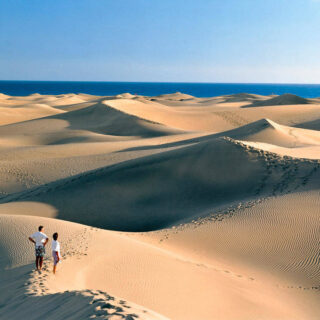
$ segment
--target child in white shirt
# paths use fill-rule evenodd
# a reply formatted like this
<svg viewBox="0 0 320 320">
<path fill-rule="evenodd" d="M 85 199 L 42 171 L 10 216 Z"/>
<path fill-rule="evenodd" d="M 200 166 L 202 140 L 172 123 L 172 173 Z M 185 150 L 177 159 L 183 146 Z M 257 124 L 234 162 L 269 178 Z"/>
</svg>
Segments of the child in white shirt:
<svg viewBox="0 0 320 320">
<path fill-rule="evenodd" d="M 53 239 L 51 245 L 52 249 L 53 263 L 54 263 L 53 268 L 53 272 L 55 275 L 56 271 L 56 267 L 59 262 L 61 257 L 60 252 L 60 243 L 57 241 L 58 237 L 58 233 L 54 233 L 53 235 Z"/>
</svg>

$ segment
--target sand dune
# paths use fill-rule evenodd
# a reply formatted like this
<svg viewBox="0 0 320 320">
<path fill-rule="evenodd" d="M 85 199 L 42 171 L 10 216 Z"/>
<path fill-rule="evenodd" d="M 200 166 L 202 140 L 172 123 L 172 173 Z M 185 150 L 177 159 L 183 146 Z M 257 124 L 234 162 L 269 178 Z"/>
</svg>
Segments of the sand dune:
<svg viewBox="0 0 320 320">
<path fill-rule="evenodd" d="M 61 113 L 63 113 L 63 111 L 49 106 L 44 104 L 30 104 L 14 106 L 4 105 L 0 101 L 0 109 L 1 115 L 0 122 L 0 126 L 8 124 L 15 123 L 32 119 L 40 118 Z"/>
<path fill-rule="evenodd" d="M 186 320 L 211 319 L 317 320 L 320 311 L 319 300 L 320 287 L 318 231 L 320 224 L 320 164 L 319 101 L 287 94 L 280 96 L 262 96 L 244 93 L 210 98 L 199 98 L 179 93 L 148 97 L 125 93 L 112 97 L 101 97 L 82 94 L 45 95 L 35 94 L 25 97 L 0 96 L 0 299 L 0 319 L 19 319 L 28 314 L 30 319 L 95 319 L 163 319 Z M 27 238 L 40 224 L 45 225 L 48 236 L 57 230 L 61 237 L 63 260 L 56 276 L 52 276 L 49 243 L 43 274 L 33 272 L 33 249 Z"/>
<path fill-rule="evenodd" d="M 45 96 L 43 95 L 38 94 L 29 96 L 32 100 L 37 102 L 39 103 L 43 103 L 52 106 L 58 106 L 65 105 L 83 103 L 81 102 L 87 101 L 80 96 L 81 95 L 71 94 L 66 94 L 55 96 L 49 95 Z"/>
<path fill-rule="evenodd" d="M 268 97 L 260 95 L 255 94 L 241 93 L 237 93 L 239 94 L 235 94 L 223 96 L 223 103 L 234 102 L 243 102 L 250 101 L 254 102 L 257 101 L 264 100 L 268 99 Z"/>
<path fill-rule="evenodd" d="M 320 145 L 320 132 L 309 130 L 280 125 L 275 122 L 268 119 L 262 119 L 258 121 L 236 129 L 232 131 L 225 133 L 229 136 L 241 140 L 260 142 L 263 142 L 275 145 L 289 148 L 296 147 L 300 147 L 308 145 Z"/>
<path fill-rule="evenodd" d="M 1 93 L 0 94 L 0 99 L 5 99 L 9 98 L 9 96 L 5 94 Z"/>
<path fill-rule="evenodd" d="M 119 99 L 115 100 L 109 100 L 105 102 L 108 105 L 119 111 L 153 122 L 158 122 L 168 127 L 175 128 L 178 130 L 191 131 L 220 131 L 226 128 L 233 128 L 229 123 L 218 114 L 217 114 L 211 110 L 188 107 L 185 109 L 176 107 L 176 100 L 173 99 L 173 104 L 169 105 L 158 103 L 158 101 L 150 101 L 143 99 L 136 100 Z M 166 102 L 172 100 L 165 100 Z"/>
<path fill-rule="evenodd" d="M 305 122 L 299 124 L 298 127 L 299 127 L 312 130 L 318 130 L 319 132 L 320 128 L 320 120 L 318 119 L 314 120 Z"/>
<path fill-rule="evenodd" d="M 269 99 L 255 102 L 250 105 L 246 106 L 249 107 L 268 106 L 287 105 L 298 105 L 307 104 L 311 103 L 311 101 L 307 99 L 291 94 L 284 94 L 279 96 L 273 97 Z"/>
<path fill-rule="evenodd" d="M 136 95 L 132 95 L 131 93 L 125 92 L 127 93 L 123 93 L 116 96 L 116 98 L 119 98 L 122 99 L 120 98 L 129 99 L 136 97 Z"/>
<path fill-rule="evenodd" d="M 136 318 L 143 319 L 168 319 L 163 316 L 129 301 L 117 297 L 101 290 L 91 290 L 86 288 L 84 275 L 78 260 L 96 253 L 88 251 L 88 245 L 94 241 L 95 231 L 85 226 L 54 220 L 50 220 L 28 217 L 15 217 L 4 215 L 0 216 L 1 241 L 1 250 L 0 267 L 12 266 L 14 270 L 6 270 L 0 279 L 1 289 L 6 288 L 8 294 L 0 296 L 1 310 L 0 319 L 7 319 L 13 317 L 21 318 L 27 314 L 29 319 L 38 319 L 41 313 L 48 319 L 87 319 L 94 316 L 108 316 L 115 319 L 132 319 Z M 66 245 L 63 264 L 73 263 L 78 269 L 77 279 L 60 276 L 54 278 L 47 273 L 37 274 L 32 273 L 29 266 L 33 252 L 33 247 L 25 240 L 33 231 L 34 225 L 39 223 L 48 225 L 48 234 L 57 231 L 65 235 L 63 240 Z M 54 307 L 52 311 L 48 311 L 48 305 Z M 45 282 L 52 288 L 46 288 Z M 64 286 L 69 286 L 67 292 Z M 84 281 L 78 281 L 81 277 Z M 109 240 L 107 234 L 106 240 Z"/>
<path fill-rule="evenodd" d="M 205 265 L 193 260 L 186 260 L 186 256 L 179 254 L 179 250 L 173 248 L 169 251 L 150 244 L 146 241 L 137 241 L 130 235 L 115 233 L 60 221 L 29 217 L 14 217 L 5 215 L 1 216 L 2 238 L 9 239 L 12 231 L 15 236 L 16 243 L 22 243 L 25 237 L 32 231 L 36 222 L 48 226 L 48 233 L 57 230 L 67 238 L 62 239 L 66 245 L 64 260 L 61 265 L 61 271 L 56 277 L 45 272 L 41 275 L 33 275 L 24 267 L 32 253 L 32 247 L 25 242 L 24 249 L 16 248 L 6 242 L 4 252 L 10 254 L 12 264 L 16 263 L 15 273 L 21 275 L 13 284 L 11 278 L 16 279 L 9 271 L 4 284 L 10 287 L 13 293 L 20 292 L 19 300 L 22 310 L 27 310 L 34 299 L 40 311 L 45 310 L 50 300 L 62 302 L 56 312 L 66 313 L 71 318 L 70 311 L 80 311 L 80 315 L 104 315 L 118 307 L 122 308 L 122 313 L 133 313 L 143 314 L 143 310 L 152 313 L 148 310 L 161 310 L 163 315 L 173 319 L 182 319 L 211 318 L 215 315 L 220 315 L 227 319 L 234 319 L 235 313 L 232 308 L 236 308 L 236 314 L 239 319 L 247 319 L 248 311 L 253 317 L 258 316 L 264 319 L 277 318 L 299 319 L 303 316 L 313 314 L 306 308 L 316 304 L 316 297 L 310 292 L 309 303 L 296 305 L 297 301 L 290 296 L 290 290 L 271 286 L 262 278 L 250 280 L 250 273 L 239 276 L 230 270 L 219 269 L 222 263 L 209 264 Z M 19 313 L 14 310 L 16 304 L 7 302 L 5 311 L 9 315 Z M 154 319 L 147 313 L 145 319 Z M 19 254 L 20 250 L 25 253 L 23 258 Z M 189 312 L 185 312 L 187 300 Z M 110 297 L 121 297 L 111 301 Z M 99 300 L 91 306 L 89 302 Z M 26 297 L 23 290 L 31 295 Z M 98 268 L 99 264 L 107 268 Z M 261 317 L 261 308 L 265 310 Z M 166 296 L 170 291 L 171 297 Z M 123 301 L 121 306 L 119 299 Z"/>
<path fill-rule="evenodd" d="M 20 193 L 6 196 L 1 202 L 24 201 L 43 202 L 49 204 L 58 209 L 57 218 L 109 229 L 133 231 L 147 231 L 157 229 L 189 219 L 224 206 L 257 197 L 273 195 L 286 189 L 298 187 L 301 182 L 318 164 L 311 161 L 300 160 L 297 165 L 294 159 L 282 159 L 274 155 L 253 149 L 229 139 L 220 138 L 214 140 L 143 158 L 139 158 L 131 161 L 85 173 Z M 287 186 L 282 180 L 282 175 L 286 172 L 285 167 L 301 166 L 303 170 L 296 175 L 292 172 L 291 185 Z M 273 166 L 269 166 L 272 160 Z"/>
<path fill-rule="evenodd" d="M 19 139 L 25 144 L 45 144 L 43 145 L 76 142 L 81 142 L 106 141 L 110 140 L 110 136 L 127 136 L 150 137 L 178 133 L 177 130 L 165 127 L 160 124 L 152 123 L 149 121 L 132 116 L 114 109 L 103 103 L 96 103 L 96 104 L 83 108 L 66 112 L 56 115 L 34 120 L 21 122 L 7 126 L 0 127 L 0 134 L 2 138 L 9 137 Z"/>
<path fill-rule="evenodd" d="M 164 127 L 157 123 L 151 123 L 145 119 L 136 117 L 112 108 L 112 105 L 106 101 L 101 102 L 79 110 L 71 111 L 63 115 L 54 117 L 56 119 L 68 121 L 70 129 L 84 130 L 83 129 L 98 133 L 123 136 L 138 136 L 143 137 L 156 136 L 168 133 L 177 132 Z"/>
<path fill-rule="evenodd" d="M 177 93 L 165 94 L 159 95 L 152 98 L 152 99 L 171 100 L 175 100 L 179 101 L 193 99 L 195 98 L 193 96 L 188 94 L 184 94 L 180 92 L 175 92 Z"/>
</svg>

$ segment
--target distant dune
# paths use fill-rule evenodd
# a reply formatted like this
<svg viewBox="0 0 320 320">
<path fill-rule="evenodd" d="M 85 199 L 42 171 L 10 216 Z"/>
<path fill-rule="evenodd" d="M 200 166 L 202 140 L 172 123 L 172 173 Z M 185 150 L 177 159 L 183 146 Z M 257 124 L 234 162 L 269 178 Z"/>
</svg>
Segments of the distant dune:
<svg viewBox="0 0 320 320">
<path fill-rule="evenodd" d="M 318 237 L 320 225 L 320 99 L 306 99 L 290 94 L 278 96 L 263 96 L 244 93 L 217 97 L 199 98 L 178 92 L 154 97 L 146 97 L 129 93 L 102 97 L 83 94 L 44 95 L 34 94 L 24 97 L 11 97 L 0 93 L 0 289 L 0 319 L 62 319 L 105 319 L 244 320 L 251 319 L 274 320 L 319 320 L 320 266 Z M 48 244 L 44 271 L 40 274 L 34 272 L 34 248 L 27 238 L 41 224 L 45 226 L 45 231 L 51 238 L 52 232 L 59 232 L 63 258 L 56 275 L 52 274 L 51 248 Z"/>
<path fill-rule="evenodd" d="M 291 94 L 284 94 L 282 95 L 273 97 L 269 99 L 255 102 L 254 101 L 251 105 L 245 106 L 248 107 L 270 106 L 285 105 L 295 105 L 308 104 L 312 102 L 308 99 L 302 98 L 298 96 Z"/>
<path fill-rule="evenodd" d="M 263 100 L 267 100 L 265 99 L 269 98 L 261 95 L 244 93 L 237 93 L 239 94 L 235 94 L 224 96 L 224 102 L 237 102 L 254 101 L 252 102 Z"/>
<path fill-rule="evenodd" d="M 257 142 L 262 142 L 284 147 L 290 148 L 297 147 L 301 147 L 309 145 L 313 146 L 320 145 L 320 132 L 312 130 L 308 130 L 281 125 L 271 120 L 267 119 L 262 119 L 244 126 L 225 133 L 229 136 L 236 139 Z"/>
<path fill-rule="evenodd" d="M 151 99 L 155 100 L 160 99 L 166 100 L 181 101 L 185 100 L 194 99 L 194 97 L 193 96 L 188 94 L 184 94 L 180 92 L 175 92 L 177 93 L 168 94 L 164 94 L 156 96 Z"/>
</svg>

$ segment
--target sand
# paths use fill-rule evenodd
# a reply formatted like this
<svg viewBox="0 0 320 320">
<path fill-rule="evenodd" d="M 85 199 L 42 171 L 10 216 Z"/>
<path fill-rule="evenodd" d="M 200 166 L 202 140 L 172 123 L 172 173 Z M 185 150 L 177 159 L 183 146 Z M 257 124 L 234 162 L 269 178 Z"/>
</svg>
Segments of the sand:
<svg viewBox="0 0 320 320">
<path fill-rule="evenodd" d="M 148 97 L 123 93 L 113 97 L 67 94 L 54 96 L 35 94 L 25 97 L 0 96 L 0 294 L 0 319 L 67 319 L 168 319 L 187 320 L 210 319 L 234 320 L 261 319 L 317 319 L 320 311 L 320 269 L 319 246 L 320 211 L 320 100 L 303 98 L 288 94 L 280 96 L 262 96 L 245 93 L 211 98 L 199 98 L 180 93 Z M 40 275 L 34 269 L 34 248 L 27 238 L 42 224 L 50 238 L 53 232 L 59 232 L 63 258 L 56 275 L 52 275 L 51 247 L 48 243 L 44 269 Z"/>
</svg>

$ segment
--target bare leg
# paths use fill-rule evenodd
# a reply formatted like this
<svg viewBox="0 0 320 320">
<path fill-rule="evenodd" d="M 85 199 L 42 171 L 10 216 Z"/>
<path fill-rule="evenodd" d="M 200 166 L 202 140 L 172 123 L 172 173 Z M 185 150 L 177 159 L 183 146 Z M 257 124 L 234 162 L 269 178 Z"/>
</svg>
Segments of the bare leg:
<svg viewBox="0 0 320 320">
<path fill-rule="evenodd" d="M 39 270 L 39 257 L 36 257 L 36 269 Z"/>
<path fill-rule="evenodd" d="M 40 257 L 39 260 L 40 271 L 42 269 L 43 259 L 43 257 Z"/>
<path fill-rule="evenodd" d="M 54 265 L 53 268 L 53 274 L 57 273 L 56 272 L 56 265 Z"/>
</svg>

